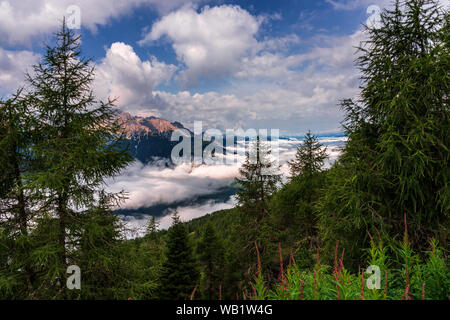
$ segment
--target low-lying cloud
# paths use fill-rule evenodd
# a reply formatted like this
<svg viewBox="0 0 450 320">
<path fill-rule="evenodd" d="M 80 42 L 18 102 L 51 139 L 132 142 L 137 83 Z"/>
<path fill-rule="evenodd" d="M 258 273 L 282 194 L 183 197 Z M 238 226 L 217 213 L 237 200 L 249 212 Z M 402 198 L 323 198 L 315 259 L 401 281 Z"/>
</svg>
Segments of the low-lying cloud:
<svg viewBox="0 0 450 320">
<path fill-rule="evenodd" d="M 237 162 L 233 164 L 222 164 L 202 165 L 182 164 L 175 167 L 167 167 L 166 162 L 162 160 L 146 165 L 136 161 L 123 171 L 121 175 L 107 182 L 109 191 L 117 192 L 123 190 L 128 193 L 128 198 L 121 207 L 122 209 L 135 210 L 160 204 L 167 204 L 169 209 L 162 212 L 163 217 L 159 219 L 160 227 L 166 229 L 171 225 L 170 213 L 177 209 L 182 220 L 187 221 L 215 211 L 234 207 L 236 203 L 234 196 L 224 202 L 209 200 L 204 203 L 184 206 L 178 203 L 202 196 L 215 194 L 223 188 L 228 187 L 239 174 L 239 169 L 244 159 L 245 146 L 241 142 L 236 149 L 238 153 Z M 279 139 L 279 171 L 283 176 L 283 182 L 287 181 L 289 174 L 289 168 L 287 161 L 293 159 L 297 147 L 301 142 L 300 138 Z M 150 215 L 134 215 L 121 216 L 128 228 L 127 238 L 142 235 Z M 327 148 L 329 158 L 324 167 L 329 167 L 338 157 L 340 153 L 340 148 L 346 141 L 346 137 L 328 137 L 319 139 Z"/>
</svg>

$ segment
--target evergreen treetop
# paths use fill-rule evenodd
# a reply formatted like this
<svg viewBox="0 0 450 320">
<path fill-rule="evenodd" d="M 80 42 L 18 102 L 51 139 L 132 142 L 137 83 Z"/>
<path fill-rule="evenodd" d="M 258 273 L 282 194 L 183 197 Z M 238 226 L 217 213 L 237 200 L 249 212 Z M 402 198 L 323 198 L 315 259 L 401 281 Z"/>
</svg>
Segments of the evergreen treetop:
<svg viewBox="0 0 450 320">
<path fill-rule="evenodd" d="M 303 143 L 297 147 L 297 149 L 294 160 L 288 162 L 290 169 L 290 173 L 292 178 L 299 177 L 311 176 L 316 173 L 321 171 L 324 163 L 324 161 L 327 157 L 326 149 L 323 148 L 322 144 L 320 144 L 317 137 L 312 134 L 309 130 L 305 136 Z"/>
</svg>

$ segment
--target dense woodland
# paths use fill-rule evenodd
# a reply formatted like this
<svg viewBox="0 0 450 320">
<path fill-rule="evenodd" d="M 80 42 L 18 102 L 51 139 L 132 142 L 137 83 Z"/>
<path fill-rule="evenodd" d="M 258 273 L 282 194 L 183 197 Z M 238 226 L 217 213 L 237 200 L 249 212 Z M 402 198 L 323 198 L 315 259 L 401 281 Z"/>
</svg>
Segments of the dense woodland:
<svg viewBox="0 0 450 320">
<path fill-rule="evenodd" d="M 445 299 L 450 297 L 450 276 L 448 264 L 449 193 L 449 106 L 450 68 L 449 13 L 432 0 L 396 1 L 394 8 L 381 13 L 381 27 L 366 27 L 367 41 L 358 48 L 356 66 L 361 72 L 360 93 L 358 100 L 343 99 L 339 104 L 346 116 L 342 124 L 348 139 L 340 159 L 325 171 L 322 166 L 327 155 L 315 136 L 309 131 L 290 163 L 291 175 L 285 184 L 266 155 L 264 142 L 256 140 L 241 169 L 237 196 L 238 206 L 183 223 L 175 211 L 171 229 L 159 231 L 156 218 L 150 219 L 145 237 L 126 241 L 123 235 L 124 227 L 113 211 L 127 193 L 111 194 L 105 191 L 105 179 L 115 175 L 133 161 L 117 121 L 114 101 L 99 102 L 90 90 L 95 73 L 92 62 L 83 58 L 80 51 L 81 39 L 63 24 L 42 60 L 27 77 L 23 87 L 12 98 L 1 100 L 0 108 L 0 299 Z M 66 289 L 67 268 L 71 264 L 81 268 L 82 290 Z M 370 265 L 380 266 L 381 284 L 380 289 L 368 289 L 364 282 L 371 275 L 363 273 Z M 252 153 L 257 155 L 257 162 L 249 161 Z"/>
</svg>

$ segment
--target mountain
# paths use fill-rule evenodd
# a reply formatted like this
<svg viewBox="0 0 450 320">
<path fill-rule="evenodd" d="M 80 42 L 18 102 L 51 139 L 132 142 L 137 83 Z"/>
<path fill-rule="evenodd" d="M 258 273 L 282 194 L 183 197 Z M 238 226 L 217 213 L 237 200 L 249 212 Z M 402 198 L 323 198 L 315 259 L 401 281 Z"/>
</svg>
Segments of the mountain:
<svg viewBox="0 0 450 320">
<path fill-rule="evenodd" d="M 134 157 L 145 164 L 149 163 L 159 158 L 164 158 L 170 160 L 173 147 L 179 142 L 177 141 L 170 141 L 171 135 L 174 130 L 181 129 L 187 130 L 191 136 L 194 136 L 192 132 L 186 128 L 179 122 L 171 122 L 165 119 L 159 118 L 152 116 L 148 117 L 134 116 L 126 112 L 118 114 L 119 122 L 124 131 L 130 146 L 130 149 Z"/>
<path fill-rule="evenodd" d="M 159 135 L 168 137 L 170 140 L 170 136 L 173 131 L 178 129 L 182 129 L 190 131 L 183 126 L 180 122 L 169 122 L 168 120 L 152 116 L 148 117 L 132 116 L 130 113 L 125 112 L 118 114 L 119 122 L 124 130 L 128 139 L 139 138 L 150 135 Z"/>
</svg>

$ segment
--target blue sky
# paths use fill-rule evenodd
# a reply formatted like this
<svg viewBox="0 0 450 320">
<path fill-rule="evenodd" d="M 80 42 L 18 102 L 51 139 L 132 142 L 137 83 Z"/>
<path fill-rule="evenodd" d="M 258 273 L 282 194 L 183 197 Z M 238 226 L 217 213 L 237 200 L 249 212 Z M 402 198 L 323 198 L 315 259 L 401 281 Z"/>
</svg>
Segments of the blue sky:
<svg viewBox="0 0 450 320">
<path fill-rule="evenodd" d="M 279 128 L 283 134 L 301 134 L 310 129 L 314 132 L 339 131 L 342 114 L 337 105 L 340 99 L 354 97 L 358 92 L 358 70 L 353 66 L 355 48 L 365 38 L 360 26 L 376 11 L 367 9 L 372 5 L 381 9 L 388 5 L 389 0 L 284 0 L 280 1 L 256 0 L 226 1 L 184 0 L 26 0 L 20 1 L 0 0 L 0 94 L 5 97 L 23 83 L 23 72 L 40 59 L 42 52 L 42 43 L 51 41 L 53 32 L 58 28 L 58 22 L 66 12 L 69 5 L 76 5 L 80 10 L 82 41 L 82 49 L 85 56 L 92 57 L 96 66 L 95 94 L 102 99 L 112 96 L 118 97 L 118 107 L 133 114 L 160 116 L 172 121 L 179 121 L 189 126 L 196 120 L 202 120 L 205 127 L 224 128 Z"/>
</svg>

